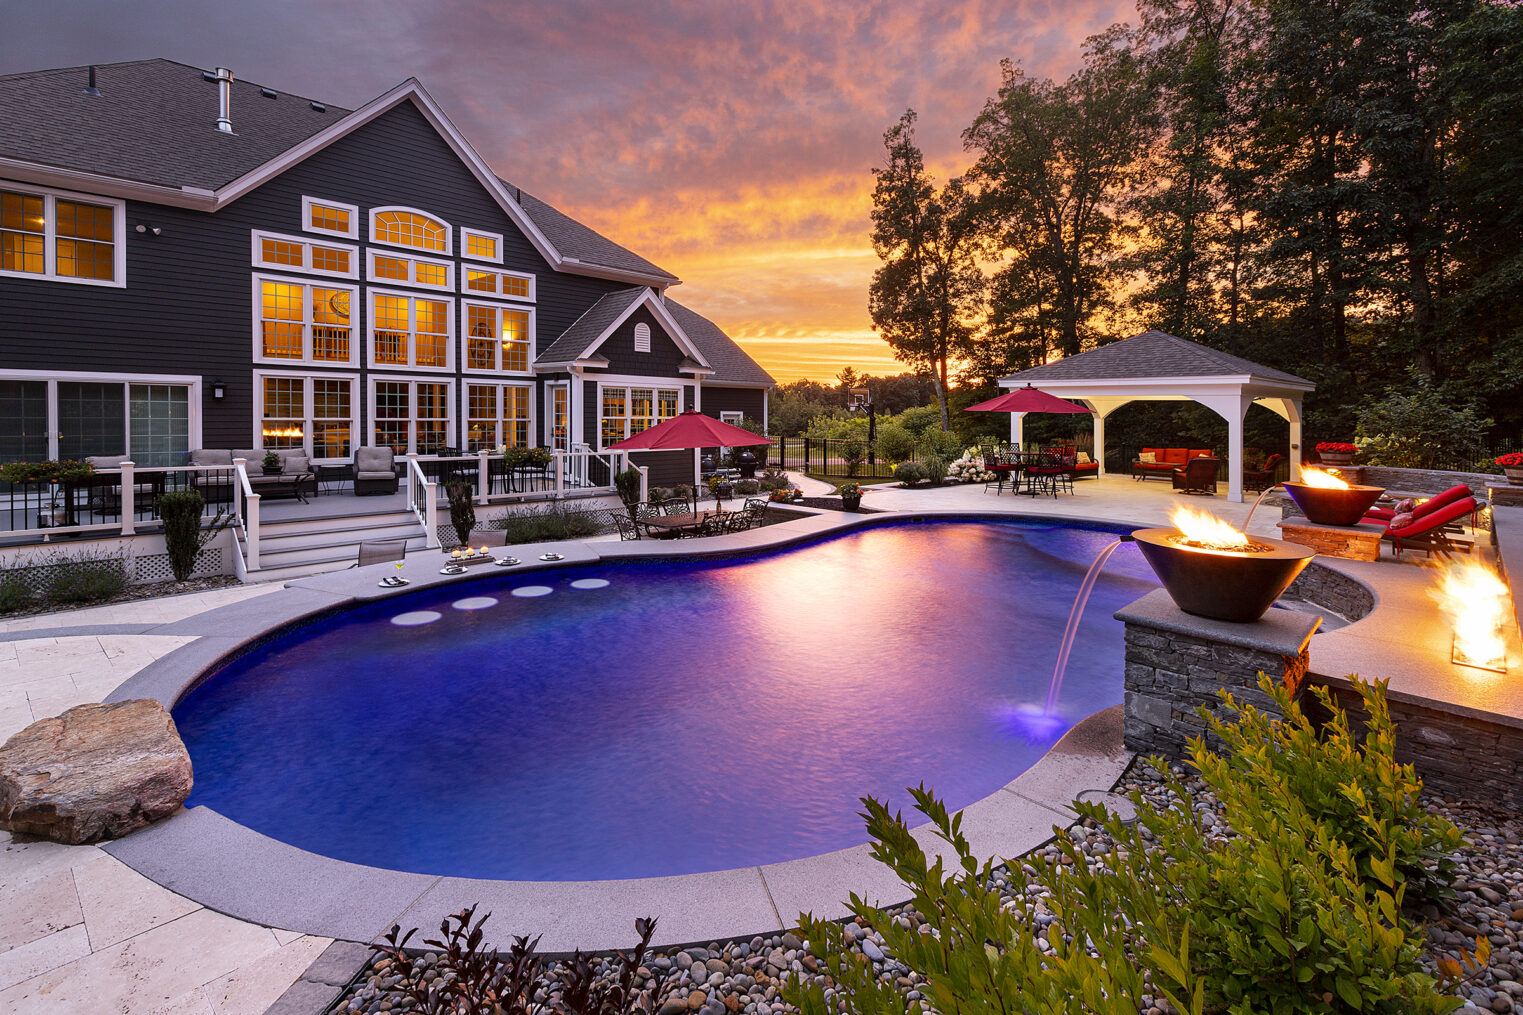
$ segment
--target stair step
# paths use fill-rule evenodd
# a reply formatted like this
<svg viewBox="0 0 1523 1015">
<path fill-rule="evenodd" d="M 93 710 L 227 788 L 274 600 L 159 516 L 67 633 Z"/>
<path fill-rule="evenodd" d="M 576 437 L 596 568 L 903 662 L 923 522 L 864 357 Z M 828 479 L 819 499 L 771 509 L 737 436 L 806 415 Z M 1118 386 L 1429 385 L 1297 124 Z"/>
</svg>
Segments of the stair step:
<svg viewBox="0 0 1523 1015">
<path fill-rule="evenodd" d="M 310 565 L 339 561 L 356 562 L 358 545 L 338 547 L 309 547 L 266 553 L 261 547 L 260 560 L 260 570 L 297 565 Z M 425 549 L 425 542 L 422 537 L 407 540 L 407 553 L 415 553 Z"/>
<path fill-rule="evenodd" d="M 261 519 L 261 533 L 342 532 L 364 531 L 374 527 L 418 524 L 416 516 L 410 511 L 371 514 L 272 520 Z"/>
<path fill-rule="evenodd" d="M 261 553 L 316 547 L 357 547 L 361 542 L 378 539 L 424 538 L 424 530 L 413 520 L 408 522 L 357 530 L 352 529 L 303 531 L 292 532 L 261 530 Z"/>
</svg>

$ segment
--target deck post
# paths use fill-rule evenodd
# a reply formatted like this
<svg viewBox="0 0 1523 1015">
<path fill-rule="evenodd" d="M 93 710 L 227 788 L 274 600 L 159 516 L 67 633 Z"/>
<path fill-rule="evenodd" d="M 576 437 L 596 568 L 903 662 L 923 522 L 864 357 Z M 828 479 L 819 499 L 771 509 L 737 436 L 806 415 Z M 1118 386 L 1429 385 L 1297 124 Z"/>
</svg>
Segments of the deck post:
<svg viewBox="0 0 1523 1015">
<path fill-rule="evenodd" d="M 488 503 L 490 488 L 490 452 L 485 449 L 478 449 L 478 466 L 477 503 L 484 506 Z"/>
<path fill-rule="evenodd" d="M 130 536 L 135 534 L 135 463 L 129 460 L 121 463 L 120 511 L 121 515 L 121 535 Z"/>
</svg>

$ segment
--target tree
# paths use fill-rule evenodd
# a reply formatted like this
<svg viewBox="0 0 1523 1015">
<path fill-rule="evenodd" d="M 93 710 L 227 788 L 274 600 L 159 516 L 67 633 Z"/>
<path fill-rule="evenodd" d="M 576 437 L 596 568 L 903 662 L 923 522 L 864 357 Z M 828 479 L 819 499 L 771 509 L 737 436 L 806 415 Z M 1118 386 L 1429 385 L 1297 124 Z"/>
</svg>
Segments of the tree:
<svg viewBox="0 0 1523 1015">
<path fill-rule="evenodd" d="M 1118 247 L 1129 230 L 1119 213 L 1155 129 L 1153 111 L 1138 63 L 1120 26 L 1087 41 L 1084 66 L 1062 84 L 1027 77 L 1009 61 L 1002 62 L 1002 85 L 964 133 L 964 146 L 979 155 L 969 177 L 983 186 L 978 207 L 998 249 L 1012 256 L 1011 275 L 999 291 L 1009 298 L 1007 311 L 1023 305 L 1039 328 L 1043 322 L 1055 329 L 1057 351 L 1071 356 L 1095 339 L 1095 316 L 1112 305 L 1113 289 L 1119 280 Z"/>
<path fill-rule="evenodd" d="M 874 249 L 883 263 L 875 273 L 869 295 L 869 311 L 875 327 L 899 360 L 933 377 L 941 410 L 943 431 L 950 427 L 946 405 L 949 361 L 969 349 L 974 323 L 981 306 L 985 280 L 977 262 L 980 240 L 973 215 L 971 197 L 961 180 L 952 180 L 939 192 L 927 172 L 914 135 L 915 111 L 909 110 L 882 137 L 889 158 L 886 167 L 873 169 L 876 180 L 872 212 Z"/>
</svg>

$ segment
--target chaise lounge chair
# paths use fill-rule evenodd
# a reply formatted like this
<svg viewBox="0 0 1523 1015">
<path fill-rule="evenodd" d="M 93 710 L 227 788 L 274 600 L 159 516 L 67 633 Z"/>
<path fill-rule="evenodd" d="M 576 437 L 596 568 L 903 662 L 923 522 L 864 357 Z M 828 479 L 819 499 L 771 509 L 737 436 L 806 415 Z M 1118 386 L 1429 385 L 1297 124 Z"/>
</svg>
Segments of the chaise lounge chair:
<svg viewBox="0 0 1523 1015">
<path fill-rule="evenodd" d="M 1478 511 L 1481 505 L 1474 497 L 1467 496 L 1430 511 L 1420 517 L 1413 516 L 1399 527 L 1389 526 L 1381 537 L 1392 544 L 1393 554 L 1398 556 L 1405 550 L 1416 550 L 1430 554 L 1437 553 L 1446 557 L 1456 552 L 1469 553 L 1471 543 L 1454 539 L 1444 531 L 1447 525 L 1468 514 Z"/>
<path fill-rule="evenodd" d="M 1416 520 L 1457 501 L 1473 495 L 1470 488 L 1464 484 L 1458 484 L 1416 505 L 1411 513 Z M 1397 512 L 1391 508 L 1372 508 L 1365 512 L 1365 520 L 1389 522 L 1396 516 Z"/>
</svg>

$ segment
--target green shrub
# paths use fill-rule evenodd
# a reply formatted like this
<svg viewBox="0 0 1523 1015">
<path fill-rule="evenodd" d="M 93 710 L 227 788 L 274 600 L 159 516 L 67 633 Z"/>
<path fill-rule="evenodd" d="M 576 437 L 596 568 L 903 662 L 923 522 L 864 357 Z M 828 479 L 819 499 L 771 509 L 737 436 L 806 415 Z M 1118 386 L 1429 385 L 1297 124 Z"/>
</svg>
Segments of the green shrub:
<svg viewBox="0 0 1523 1015">
<path fill-rule="evenodd" d="M 455 531 L 459 544 L 463 546 L 468 544 L 470 535 L 476 524 L 473 498 L 475 493 L 475 487 L 472 483 L 457 481 L 446 484 L 446 488 L 451 524 Z"/>
<path fill-rule="evenodd" d="M 868 443 L 864 438 L 852 437 L 831 443 L 832 449 L 844 462 L 847 466 L 849 475 L 854 475 L 856 470 L 867 459 Z"/>
<path fill-rule="evenodd" d="M 648 499 L 650 503 L 657 504 L 672 498 L 673 492 L 669 488 L 659 487 L 655 487 L 648 490 Z"/>
<path fill-rule="evenodd" d="M 505 541 L 510 544 L 579 539 L 598 534 L 607 526 L 602 515 L 583 511 L 570 511 L 559 505 L 550 505 L 543 508 L 519 511 L 505 516 L 499 520 L 498 528 L 506 533 Z"/>
<path fill-rule="evenodd" d="M 1099 824 L 1116 849 L 1094 866 L 1082 843 L 1059 833 L 1055 859 L 1036 853 L 1006 867 L 1013 899 L 1040 899 L 1053 921 L 1042 927 L 1019 904 L 1008 908 L 994 884 L 993 861 L 978 864 L 955 816 L 923 786 L 912 791 L 918 810 L 932 820 L 952 859 L 931 863 L 904 821 L 878 800 L 864 799 L 874 858 L 891 867 L 911 890 L 920 928 L 897 923 L 853 895 L 852 913 L 881 932 L 890 954 L 923 977 L 923 1002 L 908 1000 L 910 979 L 882 981 L 846 947 L 840 925 L 804 915 L 800 925 L 834 985 L 830 999 L 819 985 L 790 982 L 783 995 L 805 1015 L 888 1015 L 892 1012 L 1010 1012 L 1136 1015 L 1144 994 L 1165 998 L 1180 1013 L 1445 1013 L 1462 1004 L 1421 967 L 1423 935 L 1401 912 L 1406 887 L 1399 870 L 1406 835 L 1397 827 L 1421 788 L 1409 767 L 1395 764 L 1384 684 L 1355 683 L 1371 721 L 1362 750 L 1337 715 L 1323 740 L 1282 690 L 1264 678 L 1260 686 L 1286 713 L 1278 723 L 1222 694 L 1230 721 L 1201 713 L 1231 754 L 1223 757 L 1196 740 L 1189 758 L 1235 836 L 1209 835 L 1186 785 L 1157 758 L 1149 762 L 1163 775 L 1170 805 L 1161 809 L 1136 792 L 1137 823 L 1129 825 L 1092 803 L 1073 803 L 1082 818 Z M 1351 777 L 1341 792 L 1365 817 L 1360 828 L 1342 827 L 1338 809 L 1304 801 L 1285 772 L 1326 765 Z M 1429 845 L 1455 841 L 1452 826 L 1433 818 Z M 1490 947 L 1478 936 L 1475 959 L 1483 964 Z M 1362 864 L 1344 837 L 1357 840 L 1368 862 Z M 1274 757 L 1283 748 L 1302 752 L 1291 762 Z"/>
<path fill-rule="evenodd" d="M 914 486 L 927 480 L 930 474 L 926 466 L 919 462 L 904 462 L 896 467 L 893 474 L 895 479 L 909 486 Z"/>
<path fill-rule="evenodd" d="M 940 485 L 946 478 L 949 466 L 949 460 L 939 455 L 930 455 L 925 458 L 923 462 L 929 481 L 935 485 Z"/>
<path fill-rule="evenodd" d="M 0 571 L 0 614 L 13 612 L 29 608 L 34 605 L 35 595 L 29 583 L 19 573 L 9 570 Z"/>
<path fill-rule="evenodd" d="M 761 478 L 765 483 L 770 483 L 773 488 L 787 489 L 791 484 L 786 471 L 780 468 L 773 467 L 765 470 Z"/>
<path fill-rule="evenodd" d="M 1364 463 L 1379 466 L 1428 469 L 1442 467 L 1457 459 L 1468 461 L 1474 457 L 1485 433 L 1492 426 L 1492 419 L 1480 417 L 1473 405 L 1458 406 L 1447 403 L 1436 393 L 1425 390 L 1408 393 L 1389 388 L 1381 399 L 1367 404 L 1360 410 L 1355 441 Z"/>
<path fill-rule="evenodd" d="M 760 491 L 761 487 L 759 481 L 755 479 L 743 479 L 735 482 L 735 490 L 738 495 L 743 496 L 749 496 L 754 495 Z"/>
<path fill-rule="evenodd" d="M 72 556 L 61 556 L 46 564 L 44 583 L 45 597 L 50 603 L 64 605 L 94 602 L 109 598 L 124 591 L 128 585 L 127 565 L 124 557 L 105 554 L 80 553 Z"/>
<path fill-rule="evenodd" d="M 897 423 L 888 423 L 878 428 L 877 433 L 876 451 L 879 457 L 889 462 L 899 462 L 909 460 L 914 454 L 916 441 L 915 435 Z"/>
<path fill-rule="evenodd" d="M 943 431 L 938 428 L 929 428 L 920 435 L 921 453 L 923 457 L 938 456 L 950 461 L 960 456 L 964 449 L 964 439 L 955 432 Z"/>
</svg>

